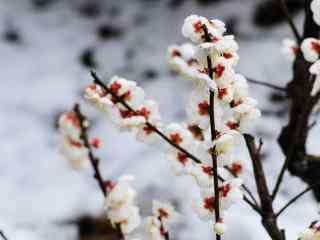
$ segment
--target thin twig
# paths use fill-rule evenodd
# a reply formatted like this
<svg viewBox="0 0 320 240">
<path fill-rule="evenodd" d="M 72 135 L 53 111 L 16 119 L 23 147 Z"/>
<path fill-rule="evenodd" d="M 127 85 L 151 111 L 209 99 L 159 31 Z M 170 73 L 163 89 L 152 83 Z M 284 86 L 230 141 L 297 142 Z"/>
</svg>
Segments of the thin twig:
<svg viewBox="0 0 320 240">
<path fill-rule="evenodd" d="M 315 183 L 317 184 L 314 184 L 308 187 L 303 191 L 298 194 L 290 200 L 280 209 L 276 215 L 276 217 L 280 216 L 286 209 L 302 197 L 302 196 L 315 188 L 320 186 L 320 183 Z"/>
<path fill-rule="evenodd" d="M 82 140 L 84 145 L 88 150 L 88 156 L 91 164 L 94 171 L 94 177 L 97 181 L 100 188 L 105 198 L 107 195 L 107 193 L 105 185 L 105 180 L 104 180 L 100 171 L 99 164 L 99 158 L 95 157 L 92 150 L 91 146 L 89 142 L 89 138 L 87 130 L 88 128 L 88 121 L 85 115 L 83 115 L 80 109 L 80 105 L 79 104 L 75 104 L 73 110 L 77 116 L 80 122 L 80 128 L 81 132 L 80 137 Z M 119 235 L 119 239 L 125 239 L 119 224 L 116 224 L 115 227 L 116 231 Z"/>
<path fill-rule="evenodd" d="M 8 239 L 4 233 L 4 232 L 0 230 L 0 235 L 3 239 L 4 240 L 8 240 Z"/>
<path fill-rule="evenodd" d="M 148 122 L 146 122 L 146 125 L 156 133 L 164 140 L 170 144 L 172 146 L 182 152 L 188 157 L 197 163 L 202 163 L 202 161 L 189 152 L 187 150 L 171 141 L 164 133 L 155 126 Z M 136 112 L 130 105 L 126 103 L 127 102 L 109 89 L 97 75 L 95 72 L 91 71 L 91 75 L 94 79 L 94 83 L 100 86 L 101 87 L 108 93 L 118 102 L 122 104 L 126 109 L 133 112 L 133 113 Z M 251 206 L 253 210 L 260 214 L 260 211 L 258 206 L 251 202 L 248 198 L 244 197 L 244 201 L 250 206 Z M 218 175 L 218 177 L 220 181 L 225 181 L 223 180 L 225 179 Z"/>
<path fill-rule="evenodd" d="M 284 0 L 277 0 L 279 4 L 281 9 L 284 14 L 289 25 L 291 29 L 298 44 L 300 44 L 302 40 L 302 39 L 298 31 L 290 14 L 286 4 Z"/>
<path fill-rule="evenodd" d="M 94 178 L 96 179 L 103 194 L 106 197 L 107 193 L 105 186 L 105 182 L 101 174 L 99 167 L 99 160 L 98 158 L 94 156 L 91 146 L 89 142 L 89 139 L 87 131 L 88 126 L 87 125 L 88 122 L 85 116 L 81 113 L 79 104 L 75 104 L 74 108 L 73 110 L 79 119 L 80 121 L 80 125 L 81 133 L 80 137 L 83 141 L 84 145 L 88 150 L 88 156 L 89 158 L 94 171 Z"/>
<path fill-rule="evenodd" d="M 284 175 L 288 167 L 289 163 L 293 157 L 294 156 L 295 144 L 299 139 L 298 138 L 299 133 L 302 127 L 301 125 L 303 121 L 303 118 L 299 118 L 298 121 L 297 126 L 293 135 L 292 143 L 286 154 L 286 158 L 282 166 L 279 174 L 274 188 L 272 194 L 272 200 L 274 200 L 275 199 L 278 192 L 282 183 Z M 308 96 L 308 97 L 306 100 L 306 105 L 310 104 L 313 100 L 312 96 Z M 304 111 L 301 115 L 302 116 L 304 115 Z M 306 111 L 307 107 L 303 110 Z"/>
<path fill-rule="evenodd" d="M 247 81 L 250 83 L 251 83 L 262 86 L 266 87 L 279 91 L 285 92 L 287 91 L 285 87 L 278 86 L 274 84 L 260 81 L 255 80 L 251 78 L 246 77 Z"/>
<path fill-rule="evenodd" d="M 256 199 L 253 194 L 250 190 L 246 185 L 242 184 L 242 186 L 243 190 L 247 193 L 253 202 L 258 208 L 259 206 L 259 205 Z M 229 167 L 225 167 L 225 168 L 229 173 L 233 175 L 233 177 L 237 177 L 237 176 Z"/>
</svg>

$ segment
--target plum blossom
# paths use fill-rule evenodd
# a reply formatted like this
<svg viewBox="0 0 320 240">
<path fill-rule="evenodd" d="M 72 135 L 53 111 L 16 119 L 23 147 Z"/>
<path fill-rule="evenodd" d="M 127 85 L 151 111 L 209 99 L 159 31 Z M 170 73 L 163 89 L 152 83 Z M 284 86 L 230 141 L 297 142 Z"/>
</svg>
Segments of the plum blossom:
<svg viewBox="0 0 320 240">
<path fill-rule="evenodd" d="M 171 141 L 176 144 L 185 147 L 190 147 L 192 144 L 193 138 L 191 133 L 190 132 L 184 125 L 176 123 L 170 123 L 166 128 L 165 130 L 166 134 Z"/>
<path fill-rule="evenodd" d="M 228 180 L 221 183 L 219 189 L 220 212 L 223 216 L 224 211 L 228 209 L 233 205 L 239 202 L 243 198 L 243 194 L 241 190 L 242 180 L 238 178 L 233 178 L 235 179 Z M 215 209 L 214 204 L 217 198 L 214 194 L 213 187 L 209 188 L 202 188 L 201 191 L 202 201 L 193 203 L 193 208 L 201 220 L 206 221 L 213 220 L 215 215 Z"/>
<path fill-rule="evenodd" d="M 85 98 L 92 104 L 101 111 L 107 114 L 108 118 L 119 127 L 120 130 L 126 130 L 133 131 L 136 135 L 137 140 L 147 142 L 149 143 L 154 142 L 155 138 L 154 129 L 150 125 L 150 124 L 156 127 L 161 127 L 161 118 L 158 105 L 155 101 L 145 98 L 144 90 L 138 86 L 136 82 L 127 80 L 114 75 L 107 85 L 109 91 L 107 91 L 97 84 L 90 84 L 85 90 Z M 123 103 L 119 102 L 117 98 L 109 93 L 111 92 L 127 104 L 132 109 L 128 109 Z"/>
<path fill-rule="evenodd" d="M 175 175 L 181 175 L 189 173 L 192 166 L 193 165 L 193 161 L 184 153 L 178 150 L 172 149 L 170 150 L 168 150 L 168 152 L 166 155 L 170 165 L 171 169 Z"/>
<path fill-rule="evenodd" d="M 134 204 L 136 194 L 135 190 L 130 187 L 129 182 L 133 180 L 133 176 L 123 176 L 119 178 L 118 182 L 114 183 L 108 185 L 107 190 L 107 196 L 104 205 L 106 213 L 107 218 L 109 219 L 113 226 L 119 226 L 123 234 L 126 235 L 130 233 L 137 227 L 140 225 L 141 219 L 139 213 L 139 209 Z"/>
<path fill-rule="evenodd" d="M 319 221 L 316 221 L 312 223 L 309 228 L 308 228 L 299 234 L 299 240 L 319 240 L 320 238 L 320 225 Z"/>
<path fill-rule="evenodd" d="M 319 60 L 316 62 L 311 66 L 309 70 L 311 74 L 315 75 L 316 76 L 315 80 L 311 94 L 313 96 L 317 94 L 320 90 L 320 60 Z"/>
<path fill-rule="evenodd" d="M 307 61 L 312 63 L 318 60 L 320 55 L 320 40 L 315 38 L 308 38 L 304 39 L 301 45 L 301 49 L 303 53 L 304 57 Z"/>
<path fill-rule="evenodd" d="M 207 18 L 200 16 L 195 15 L 191 15 L 185 19 L 182 28 L 182 35 L 187 38 L 188 38 L 195 43 L 200 43 L 205 41 L 204 37 L 203 36 L 203 26 L 205 26 L 213 42 L 216 38 L 222 37 L 222 35 L 226 30 L 225 25 L 222 21 L 214 19 L 212 20 L 208 20 Z"/>
<path fill-rule="evenodd" d="M 145 222 L 146 222 L 145 226 L 146 230 L 146 232 L 150 234 L 152 240 L 165 240 L 166 238 L 166 234 L 168 234 L 168 232 L 165 228 L 161 223 L 161 221 L 157 218 L 153 216 L 150 216 L 146 218 Z"/>
<path fill-rule="evenodd" d="M 224 219 L 221 219 L 217 221 L 214 225 L 214 230 L 216 234 L 220 235 L 220 236 L 224 234 L 227 228 L 223 220 Z"/>
<path fill-rule="evenodd" d="M 196 153 L 204 163 L 210 166 L 212 166 L 212 154 L 216 154 L 218 166 L 225 166 L 229 164 L 233 161 L 233 152 L 235 141 L 234 137 L 232 134 L 226 133 L 222 133 L 224 134 L 218 134 L 216 139 L 214 141 L 208 140 L 206 140 L 198 144 L 198 146 L 196 150 Z"/>
<path fill-rule="evenodd" d="M 320 26 L 320 0 L 314 0 L 312 1 L 310 6 L 313 13 L 313 18 L 316 23 Z"/>
<path fill-rule="evenodd" d="M 195 57 L 195 46 L 188 43 L 186 43 L 180 46 L 176 45 L 169 46 L 167 55 L 169 65 L 171 69 L 181 75 L 184 79 L 191 80 L 197 85 L 205 86 L 214 91 L 216 88 L 215 82 L 212 81 L 203 69 L 201 71 L 201 67 L 198 62 L 198 61 Z"/>
<path fill-rule="evenodd" d="M 171 223 L 172 222 L 176 219 L 177 215 L 177 213 L 172 205 L 168 203 L 157 201 L 159 200 L 154 200 L 152 206 L 152 208 L 153 216 L 159 219 L 165 224 Z"/>
<path fill-rule="evenodd" d="M 61 115 L 59 119 L 59 129 L 62 135 L 63 140 L 61 150 L 64 155 L 69 161 L 71 166 L 76 169 L 80 169 L 89 166 L 90 162 L 88 155 L 88 150 L 85 146 L 82 139 L 80 138 L 81 132 L 80 124 L 80 120 L 75 112 L 71 111 Z"/>
<path fill-rule="evenodd" d="M 153 215 L 146 218 L 146 231 L 151 234 L 151 239 L 154 240 L 163 240 L 167 239 L 168 235 L 168 225 L 176 218 L 177 214 L 175 210 L 172 205 L 155 200 L 153 202 L 152 212 L 153 210 Z"/>
<path fill-rule="evenodd" d="M 289 60 L 292 61 L 295 59 L 297 54 L 299 50 L 299 46 L 298 45 L 295 41 L 291 39 L 285 38 L 282 43 L 282 46 L 281 51 L 284 56 Z"/>
</svg>

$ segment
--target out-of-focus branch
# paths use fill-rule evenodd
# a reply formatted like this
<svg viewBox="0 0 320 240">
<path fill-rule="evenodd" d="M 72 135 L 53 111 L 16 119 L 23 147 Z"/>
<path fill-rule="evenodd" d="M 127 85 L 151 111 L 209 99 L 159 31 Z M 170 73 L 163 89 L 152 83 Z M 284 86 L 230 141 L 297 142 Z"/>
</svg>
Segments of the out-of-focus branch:
<svg viewBox="0 0 320 240">
<path fill-rule="evenodd" d="M 73 110 L 77 116 L 80 122 L 80 127 L 81 133 L 80 137 L 82 140 L 84 145 L 88 150 L 88 156 L 91 164 L 94 171 L 94 177 L 97 181 L 101 191 L 105 197 L 107 196 L 107 192 L 105 184 L 106 182 L 103 178 L 100 170 L 99 163 L 99 158 L 95 157 L 92 150 L 89 140 L 88 131 L 87 133 L 88 125 L 88 121 L 85 115 L 81 112 L 79 104 L 75 104 Z M 120 240 L 125 239 L 120 228 L 118 224 L 115 227 L 117 233 L 119 237 Z"/>
<path fill-rule="evenodd" d="M 261 143 L 259 148 L 257 148 L 253 137 L 248 134 L 244 134 L 245 141 L 249 152 L 252 163 L 254 175 L 259 197 L 260 198 L 260 202 L 262 213 L 261 218 L 262 216 L 262 223 L 269 235 L 273 240 L 284 240 L 283 233 L 278 226 L 276 217 L 273 208 L 272 199 L 268 189 L 266 179 L 262 165 L 260 157 L 260 153 Z"/>
<path fill-rule="evenodd" d="M 287 86 L 287 97 L 291 100 L 289 118 L 287 125 L 282 130 L 278 139 L 279 144 L 286 158 L 278 179 L 274 193 L 274 199 L 275 197 L 283 178 L 284 172 L 288 169 L 291 174 L 299 177 L 310 185 L 310 186 L 317 182 L 320 176 L 320 162 L 306 159 L 307 152 L 306 149 L 306 144 L 310 128 L 309 123 L 314 107 L 318 100 L 316 96 L 312 98 L 311 93 L 313 87 L 314 79 L 309 73 L 310 63 L 305 60 L 301 51 L 299 51 L 293 65 L 293 79 Z M 313 14 L 310 8 L 311 0 L 305 0 L 305 14 L 306 12 L 304 27 L 303 38 L 313 37 L 318 39 L 320 32 L 320 27 L 313 21 Z M 320 187 L 313 188 L 313 190 L 318 200 L 320 200 Z"/>
<path fill-rule="evenodd" d="M 79 104 L 75 104 L 74 108 L 73 110 L 79 119 L 80 121 L 81 134 L 80 137 L 83 141 L 84 145 L 88 150 L 88 156 L 90 160 L 92 167 L 94 171 L 94 176 L 97 181 L 102 192 L 105 197 L 107 194 L 105 184 L 105 182 L 100 171 L 99 164 L 99 160 L 98 158 L 94 156 L 91 146 L 89 142 L 89 139 L 87 131 L 87 122 L 88 124 L 86 117 L 81 113 Z"/>
<path fill-rule="evenodd" d="M 316 187 L 319 187 L 320 185 L 320 183 L 317 183 L 308 187 L 304 190 L 298 194 L 290 200 L 289 199 L 288 203 L 283 206 L 276 215 L 276 217 L 280 216 L 286 209 L 302 197 L 302 196 L 310 191 Z"/>
<path fill-rule="evenodd" d="M 3 240 L 8 240 L 8 239 L 2 230 L 0 230 L 0 236 L 1 236 Z"/>
<path fill-rule="evenodd" d="M 269 83 L 256 80 L 247 77 L 247 81 L 250 83 L 251 83 L 262 86 L 267 87 L 271 89 L 279 91 L 286 92 L 286 88 L 284 87 L 278 86 L 274 84 Z"/>
<path fill-rule="evenodd" d="M 293 33 L 297 43 L 301 43 L 302 39 L 299 32 L 298 31 L 296 26 L 295 25 L 291 15 L 290 15 L 289 11 L 285 2 L 285 0 L 277 0 L 278 3 L 282 11 L 285 16 L 288 23 Z"/>
</svg>

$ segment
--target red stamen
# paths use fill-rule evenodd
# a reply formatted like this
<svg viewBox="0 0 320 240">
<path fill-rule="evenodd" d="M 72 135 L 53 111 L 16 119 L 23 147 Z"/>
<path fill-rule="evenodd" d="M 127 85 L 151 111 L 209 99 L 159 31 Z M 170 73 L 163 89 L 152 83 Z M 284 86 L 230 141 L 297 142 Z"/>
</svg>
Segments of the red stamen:
<svg viewBox="0 0 320 240">
<path fill-rule="evenodd" d="M 203 172 L 209 176 L 213 176 L 213 168 L 209 166 L 202 166 L 202 168 Z"/>
<path fill-rule="evenodd" d="M 218 98 L 223 99 L 223 97 L 227 95 L 228 93 L 228 89 L 226 88 L 221 88 L 219 89 L 218 90 Z"/>
<path fill-rule="evenodd" d="M 68 141 L 70 144 L 71 145 L 74 147 L 81 148 L 83 146 L 81 142 L 73 140 L 74 139 L 68 138 Z"/>
<path fill-rule="evenodd" d="M 187 156 L 187 155 L 181 152 L 178 152 L 177 154 L 177 158 L 180 163 L 185 166 L 188 161 Z"/>
<path fill-rule="evenodd" d="M 240 174 L 242 172 L 243 168 L 241 164 L 239 163 L 232 163 L 231 168 L 232 173 L 234 173 L 236 175 Z"/>
<path fill-rule="evenodd" d="M 164 218 L 168 218 L 169 216 L 168 212 L 161 208 L 158 209 L 159 216 L 161 219 Z"/>
<path fill-rule="evenodd" d="M 179 133 L 173 133 L 175 134 L 171 134 L 170 137 L 171 141 L 176 144 L 180 144 L 183 140 L 180 135 Z"/>
<path fill-rule="evenodd" d="M 76 113 L 74 112 L 69 112 L 65 114 L 67 120 L 71 121 L 73 125 L 77 126 L 78 128 L 80 125 L 80 121 Z"/>
<path fill-rule="evenodd" d="M 209 115 L 209 107 L 210 107 L 208 102 L 206 101 L 204 101 L 198 104 L 198 112 L 201 116 L 208 115 Z"/>
<path fill-rule="evenodd" d="M 221 64 L 219 64 L 214 68 L 214 72 L 217 78 L 220 78 L 223 74 L 223 73 L 225 70 L 225 66 Z"/>
<path fill-rule="evenodd" d="M 202 24 L 200 20 L 196 21 L 198 22 L 193 23 L 193 27 L 195 32 L 199 33 L 202 32 L 203 28 L 202 30 Z"/>
<path fill-rule="evenodd" d="M 230 129 L 237 129 L 239 126 L 240 125 L 236 122 L 228 121 L 226 124 L 226 126 Z"/>
<path fill-rule="evenodd" d="M 102 143 L 100 139 L 96 138 L 92 138 L 90 143 L 93 147 L 97 148 L 101 147 L 101 146 Z"/>
<path fill-rule="evenodd" d="M 233 54 L 229 53 L 223 53 L 223 57 L 227 59 L 229 59 L 233 57 Z"/>
<path fill-rule="evenodd" d="M 107 192 L 111 192 L 112 190 L 116 185 L 116 183 L 109 180 L 104 182 L 105 188 Z"/>
<path fill-rule="evenodd" d="M 320 53 L 320 43 L 316 42 L 311 42 L 311 46 L 313 50 L 315 50 L 319 55 Z"/>
<path fill-rule="evenodd" d="M 210 210 L 208 211 L 213 211 L 214 209 L 214 204 L 215 200 L 214 197 L 208 197 L 210 198 L 205 198 L 204 200 L 204 204 L 203 206 L 204 208 Z"/>
</svg>

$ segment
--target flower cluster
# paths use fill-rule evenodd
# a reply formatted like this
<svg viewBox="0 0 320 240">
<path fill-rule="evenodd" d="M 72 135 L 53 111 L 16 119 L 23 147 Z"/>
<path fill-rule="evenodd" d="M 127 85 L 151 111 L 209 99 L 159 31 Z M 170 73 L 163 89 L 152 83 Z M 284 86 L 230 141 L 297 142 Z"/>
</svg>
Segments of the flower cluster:
<svg viewBox="0 0 320 240">
<path fill-rule="evenodd" d="M 313 13 L 313 18 L 315 22 L 319 25 L 320 25 L 320 0 L 313 0 L 311 3 L 311 9 Z"/>
<path fill-rule="evenodd" d="M 318 221 L 316 221 L 312 223 L 306 230 L 299 234 L 299 240 L 319 240 L 320 238 L 320 222 Z"/>
<path fill-rule="evenodd" d="M 79 169 L 89 165 L 90 163 L 88 156 L 88 150 L 85 146 L 80 136 L 81 134 L 80 120 L 75 112 L 71 111 L 61 115 L 59 119 L 59 129 L 63 137 L 62 151 L 65 156 L 69 161 L 72 167 Z M 94 139 L 90 142 L 98 148 L 100 144 L 100 140 Z M 87 124 L 89 123 L 84 123 Z"/>
<path fill-rule="evenodd" d="M 201 163 L 195 163 L 183 152 L 176 150 L 169 150 L 168 155 L 174 170 L 178 175 L 185 174 L 193 176 L 199 186 L 202 199 L 199 204 L 194 204 L 194 208 L 202 220 L 211 220 L 214 216 L 214 203 L 220 198 L 220 211 L 224 211 L 243 197 L 240 189 L 242 182 L 239 178 L 232 178 L 219 184 L 219 196 L 214 196 L 213 181 L 212 154 L 216 155 L 218 166 L 218 174 L 227 176 L 223 167 L 229 167 L 233 173 L 238 174 L 243 170 L 241 162 L 234 160 L 234 149 L 242 132 L 246 131 L 260 114 L 256 106 L 256 101 L 249 97 L 247 81 L 245 77 L 235 72 L 235 67 L 239 59 L 237 52 L 239 46 L 232 35 L 224 35 L 226 25 L 218 20 L 209 20 L 203 17 L 192 15 L 185 19 L 182 29 L 182 34 L 196 44 L 187 43 L 180 46 L 173 45 L 168 48 L 168 59 L 172 69 L 184 78 L 191 79 L 194 83 L 194 89 L 191 94 L 187 107 L 187 122 L 180 124 L 174 123 L 167 126 L 166 134 L 171 140 L 190 151 L 201 160 Z M 215 92 L 214 107 L 214 115 L 216 135 L 215 139 L 211 141 L 210 126 L 210 104 L 209 99 L 210 91 Z M 222 234 L 224 227 L 222 218 L 217 225 L 218 232 Z"/>
<path fill-rule="evenodd" d="M 138 140 L 145 141 L 152 141 L 154 138 L 154 131 L 146 124 L 147 122 L 155 126 L 160 126 L 161 122 L 160 121 L 161 119 L 157 103 L 153 100 L 145 99 L 144 90 L 138 86 L 136 82 L 127 80 L 114 75 L 107 85 L 109 92 L 104 89 L 100 86 L 96 84 L 92 84 L 85 89 L 85 98 L 102 111 L 106 113 L 119 128 L 123 130 L 131 130 L 135 131 Z M 126 102 L 126 104 L 132 109 L 129 109 L 121 103 L 119 101 L 120 99 Z"/>
<path fill-rule="evenodd" d="M 134 178 L 131 176 L 122 176 L 116 183 L 109 181 L 106 184 L 107 192 L 107 196 L 105 200 L 105 208 L 106 214 L 108 218 L 114 227 L 118 227 L 125 236 L 130 233 L 140 225 L 141 219 L 139 213 L 139 208 L 133 204 L 134 202 L 136 194 L 135 190 L 130 187 L 129 182 Z"/>
<path fill-rule="evenodd" d="M 151 239 L 154 240 L 164 240 L 168 239 L 168 226 L 171 222 L 175 220 L 177 214 L 175 210 L 172 205 L 155 200 L 154 199 L 152 209 L 153 215 L 146 218 L 146 230 L 150 235 L 151 233 Z"/>
<path fill-rule="evenodd" d="M 186 107 L 187 120 L 183 123 L 171 123 L 166 125 L 162 124 L 157 104 L 151 100 L 145 100 L 144 90 L 138 86 L 136 82 L 115 76 L 106 84 L 101 84 L 96 81 L 85 89 L 85 98 L 109 117 L 121 129 L 134 131 L 139 139 L 145 141 L 152 140 L 157 133 L 176 148 L 169 147 L 166 151 L 170 164 L 177 175 L 188 175 L 194 178 L 200 189 L 201 200 L 199 204 L 194 204 L 194 208 L 201 219 L 212 220 L 215 214 L 214 209 L 215 200 L 220 202 L 221 216 L 223 216 L 223 212 L 241 199 L 243 195 L 241 189 L 242 181 L 238 178 L 233 178 L 243 173 L 243 163 L 234 157 L 234 150 L 241 137 L 260 115 L 256 101 L 249 96 L 247 79 L 243 76 L 235 72 L 235 68 L 239 60 L 237 43 L 232 35 L 224 35 L 226 29 L 224 23 L 218 20 L 209 20 L 203 17 L 192 15 L 185 19 L 182 29 L 182 34 L 193 42 L 180 45 L 173 45 L 168 48 L 168 60 L 172 70 L 187 79 L 192 80 L 194 87 Z M 161 221 L 157 217 L 149 218 L 150 231 L 161 238 L 161 223 L 165 224 L 166 220 L 161 217 Z M 218 197 L 214 192 L 214 174 L 222 175 L 225 180 L 218 183 Z M 210 115 L 213 111 L 215 126 L 215 139 L 212 140 L 210 125 Z M 216 222 L 215 228 L 221 235 L 224 231 L 223 218 Z M 217 172 L 213 171 L 212 155 L 216 156 L 218 168 Z M 214 107 L 210 110 L 210 93 L 214 93 Z M 227 172 L 224 167 L 229 168 L 233 175 Z"/>
</svg>

